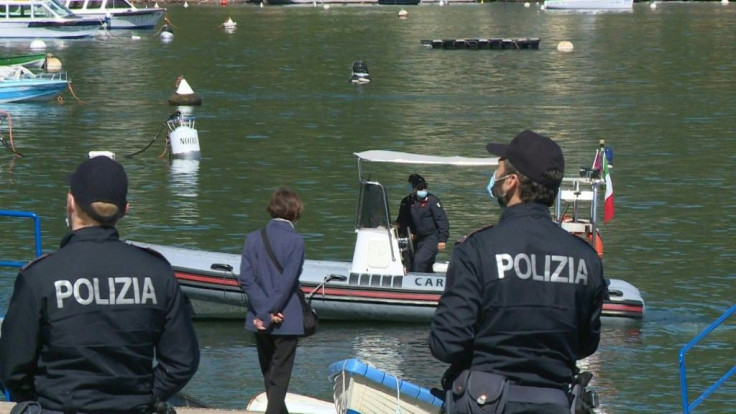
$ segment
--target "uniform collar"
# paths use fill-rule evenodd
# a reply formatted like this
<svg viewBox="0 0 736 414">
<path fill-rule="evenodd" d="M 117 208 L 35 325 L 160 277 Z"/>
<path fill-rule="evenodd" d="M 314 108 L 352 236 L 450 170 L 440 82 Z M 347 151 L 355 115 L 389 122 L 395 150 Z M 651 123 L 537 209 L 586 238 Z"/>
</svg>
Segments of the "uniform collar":
<svg viewBox="0 0 736 414">
<path fill-rule="evenodd" d="M 540 216 L 546 218 L 551 219 L 551 215 L 548 207 L 542 204 L 533 202 L 527 203 L 520 203 L 513 206 L 504 208 L 500 218 L 499 222 L 510 219 L 532 216 Z"/>
<path fill-rule="evenodd" d="M 85 227 L 69 233 L 61 241 L 60 247 L 64 247 L 66 244 L 85 241 L 104 241 L 111 240 L 115 241 L 119 240 L 119 235 L 117 229 L 113 227 L 107 227 L 93 226 L 91 227 Z"/>
</svg>

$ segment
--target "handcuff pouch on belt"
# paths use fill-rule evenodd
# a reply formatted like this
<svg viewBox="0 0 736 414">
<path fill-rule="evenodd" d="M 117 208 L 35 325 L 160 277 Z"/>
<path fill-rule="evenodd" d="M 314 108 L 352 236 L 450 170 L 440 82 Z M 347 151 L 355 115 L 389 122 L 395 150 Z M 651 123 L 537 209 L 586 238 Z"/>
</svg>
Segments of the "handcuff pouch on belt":
<svg viewBox="0 0 736 414">
<path fill-rule="evenodd" d="M 478 413 L 499 414 L 503 412 L 508 396 L 509 383 L 506 377 L 488 372 L 463 370 L 452 383 L 452 388 L 448 390 L 445 402 L 445 412 L 453 414 L 463 414 Z"/>
<path fill-rule="evenodd" d="M 570 410 L 571 414 L 589 414 L 594 412 L 593 409 L 599 406 L 598 393 L 594 390 L 589 390 L 586 388 L 593 376 L 593 373 L 587 372 L 582 372 L 575 376 L 571 389 L 571 393 L 572 401 Z"/>
</svg>

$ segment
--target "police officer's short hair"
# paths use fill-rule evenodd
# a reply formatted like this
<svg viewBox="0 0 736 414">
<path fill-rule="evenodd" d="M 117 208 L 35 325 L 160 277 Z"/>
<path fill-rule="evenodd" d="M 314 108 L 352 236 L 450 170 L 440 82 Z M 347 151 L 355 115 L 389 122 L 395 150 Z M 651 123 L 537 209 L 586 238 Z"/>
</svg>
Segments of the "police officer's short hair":
<svg viewBox="0 0 736 414">
<path fill-rule="evenodd" d="M 556 198 L 558 189 L 553 189 L 547 186 L 534 181 L 519 172 L 508 159 L 504 160 L 506 164 L 505 174 L 516 174 L 519 180 L 520 186 L 520 198 L 523 203 L 528 203 L 533 202 L 542 204 L 548 206 L 552 206 Z M 563 173 L 556 169 L 551 169 L 542 173 L 547 176 L 549 180 L 557 180 L 561 181 Z"/>
</svg>

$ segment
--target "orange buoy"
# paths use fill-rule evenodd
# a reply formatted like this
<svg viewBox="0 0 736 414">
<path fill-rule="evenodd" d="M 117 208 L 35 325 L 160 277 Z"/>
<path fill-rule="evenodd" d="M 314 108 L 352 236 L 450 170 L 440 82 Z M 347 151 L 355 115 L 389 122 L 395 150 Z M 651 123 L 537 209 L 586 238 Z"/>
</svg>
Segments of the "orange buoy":
<svg viewBox="0 0 736 414">
<path fill-rule="evenodd" d="M 227 0 L 221 0 L 220 3 L 222 7 L 228 6 L 227 5 Z"/>
</svg>

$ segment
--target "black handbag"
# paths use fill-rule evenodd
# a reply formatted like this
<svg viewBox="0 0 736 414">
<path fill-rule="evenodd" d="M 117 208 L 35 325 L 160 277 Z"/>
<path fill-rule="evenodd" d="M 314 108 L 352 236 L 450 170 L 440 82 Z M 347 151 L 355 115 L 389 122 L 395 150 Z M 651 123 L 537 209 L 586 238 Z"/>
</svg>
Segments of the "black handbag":
<svg viewBox="0 0 736 414">
<path fill-rule="evenodd" d="M 304 332 L 302 336 L 307 337 L 312 336 L 317 331 L 319 319 L 315 310 L 311 307 L 310 300 L 307 300 L 303 291 L 299 288 L 296 293 L 301 305 L 303 316 L 303 326 Z M 268 255 L 280 273 L 283 272 L 283 268 L 273 253 L 271 245 L 264 227 L 261 231 L 261 235 Z"/>
</svg>

